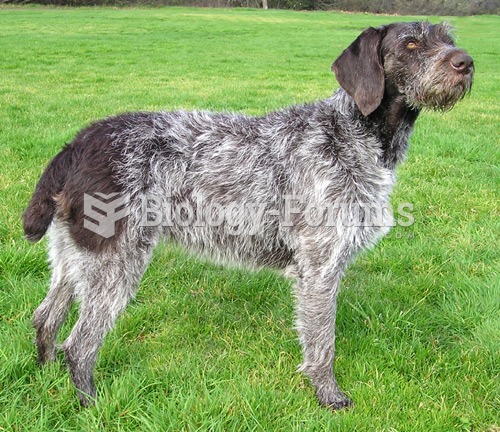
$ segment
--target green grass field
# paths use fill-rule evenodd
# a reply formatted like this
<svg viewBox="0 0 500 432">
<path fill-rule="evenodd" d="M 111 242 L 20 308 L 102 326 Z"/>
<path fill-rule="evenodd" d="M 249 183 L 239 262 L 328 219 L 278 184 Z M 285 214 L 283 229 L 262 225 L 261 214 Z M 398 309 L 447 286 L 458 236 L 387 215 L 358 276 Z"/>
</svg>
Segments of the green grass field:
<svg viewBox="0 0 500 432">
<path fill-rule="evenodd" d="M 260 114 L 292 104 L 328 97 L 336 85 L 329 65 L 363 28 L 412 17 L 278 11 L 187 9 L 61 9 L 0 7 L 0 422 L 0 431 L 394 431 L 500 431 L 499 139 L 500 45 L 498 16 L 449 18 L 456 28 L 458 43 L 474 56 L 477 71 L 473 93 L 448 114 L 424 112 L 417 123 L 408 160 L 399 170 L 393 203 L 413 203 L 415 224 L 408 228 L 398 227 L 373 250 L 359 257 L 344 279 L 337 321 L 337 379 L 356 405 L 352 410 L 333 413 L 318 406 L 311 385 L 295 371 L 302 358 L 293 325 L 293 301 L 288 281 L 269 271 L 254 273 L 223 268 L 195 260 L 170 247 L 159 248 L 134 300 L 105 341 L 96 370 L 99 398 L 96 407 L 82 411 L 62 361 L 40 370 L 36 364 L 31 315 L 46 293 L 49 277 L 45 241 L 33 246 L 23 240 L 20 216 L 46 163 L 81 127 L 100 117 L 131 110 L 210 109 Z M 77 314 L 74 310 L 60 337 L 67 335 Z"/>
</svg>

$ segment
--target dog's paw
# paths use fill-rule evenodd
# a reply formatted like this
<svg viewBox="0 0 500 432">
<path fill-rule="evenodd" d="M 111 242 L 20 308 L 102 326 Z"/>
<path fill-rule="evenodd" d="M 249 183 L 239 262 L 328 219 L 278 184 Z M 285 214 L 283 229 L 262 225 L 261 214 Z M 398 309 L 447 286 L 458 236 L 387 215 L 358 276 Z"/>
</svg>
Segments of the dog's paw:
<svg viewBox="0 0 500 432">
<path fill-rule="evenodd" d="M 327 391 L 317 390 L 317 397 L 320 405 L 331 409 L 335 411 L 352 407 L 354 405 L 352 400 L 349 399 L 345 394 L 340 391 Z"/>
</svg>

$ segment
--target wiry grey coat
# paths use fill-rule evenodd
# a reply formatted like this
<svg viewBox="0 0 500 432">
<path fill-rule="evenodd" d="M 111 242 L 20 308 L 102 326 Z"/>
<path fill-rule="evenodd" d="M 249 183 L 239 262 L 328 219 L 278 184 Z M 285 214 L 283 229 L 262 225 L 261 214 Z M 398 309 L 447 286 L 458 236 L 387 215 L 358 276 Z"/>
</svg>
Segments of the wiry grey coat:
<svg viewBox="0 0 500 432">
<path fill-rule="evenodd" d="M 221 261 L 289 269 L 296 279 L 297 325 L 304 356 L 301 368 L 311 379 L 321 404 L 337 409 L 351 404 L 339 388 L 333 373 L 336 301 L 343 270 L 356 253 L 379 240 L 393 223 L 384 211 L 384 224 L 351 223 L 360 206 L 386 209 L 393 184 L 395 165 L 403 159 L 414 122 L 422 108 L 449 109 L 471 89 L 473 65 L 470 55 L 455 47 L 446 24 L 418 23 L 395 24 L 366 30 L 341 54 L 332 67 L 341 86 L 331 98 L 310 105 L 298 106 L 257 118 L 241 115 L 186 111 L 126 114 L 102 120 L 85 129 L 53 159 L 42 176 L 23 219 L 26 238 L 37 241 L 49 230 L 52 277 L 50 291 L 34 314 L 39 362 L 55 360 L 56 335 L 74 298 L 81 301 L 79 318 L 63 347 L 81 403 L 87 406 L 96 395 L 92 371 L 103 339 L 134 293 L 159 238 L 166 238 Z M 103 235 L 92 228 L 100 217 L 85 199 L 125 197 L 126 216 L 113 220 L 112 235 Z M 194 223 L 192 219 L 204 221 L 214 208 L 226 209 L 230 207 L 254 209 L 253 217 L 238 218 L 238 223 Z M 312 224 L 305 210 L 332 208 L 342 209 L 333 221 Z M 168 210 L 177 215 L 176 220 L 159 220 L 157 215 Z M 154 201 L 155 211 L 145 215 Z"/>
</svg>

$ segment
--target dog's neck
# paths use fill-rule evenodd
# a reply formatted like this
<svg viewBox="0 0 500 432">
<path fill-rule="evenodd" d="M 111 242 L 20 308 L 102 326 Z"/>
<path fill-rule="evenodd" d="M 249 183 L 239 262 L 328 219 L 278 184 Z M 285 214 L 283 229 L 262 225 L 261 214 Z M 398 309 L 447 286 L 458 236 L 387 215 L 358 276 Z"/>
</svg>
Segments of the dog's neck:
<svg viewBox="0 0 500 432">
<path fill-rule="evenodd" d="M 340 110 L 340 114 L 348 116 L 357 122 L 361 123 L 369 133 L 375 136 L 382 146 L 382 163 L 392 170 L 396 165 L 404 160 L 408 146 L 408 142 L 415 122 L 419 114 L 420 110 L 409 107 L 404 96 L 400 94 L 386 92 L 385 96 L 380 105 L 374 112 L 367 116 L 364 116 L 356 105 L 354 99 L 350 96 L 341 87 L 335 94 L 333 98 L 343 99 L 344 103 L 339 105 L 344 108 Z"/>
<path fill-rule="evenodd" d="M 386 95 L 377 109 L 365 119 L 368 128 L 378 135 L 382 143 L 383 155 L 383 162 L 389 168 L 394 169 L 396 165 L 404 160 L 408 148 L 409 140 L 411 134 L 416 120 L 420 112 L 419 110 L 408 106 L 406 99 L 403 94 L 391 95 L 386 93 Z"/>
</svg>

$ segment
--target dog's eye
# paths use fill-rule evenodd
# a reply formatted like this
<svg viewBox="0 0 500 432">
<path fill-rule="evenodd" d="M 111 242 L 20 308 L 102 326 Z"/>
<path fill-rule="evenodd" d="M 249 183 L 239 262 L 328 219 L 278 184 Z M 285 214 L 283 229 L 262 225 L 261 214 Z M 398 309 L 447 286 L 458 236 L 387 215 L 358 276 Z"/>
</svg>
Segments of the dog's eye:
<svg viewBox="0 0 500 432">
<path fill-rule="evenodd" d="M 417 48 L 418 48 L 418 44 L 416 42 L 412 41 L 408 42 L 407 41 L 406 48 L 412 50 L 413 50 Z"/>
</svg>

